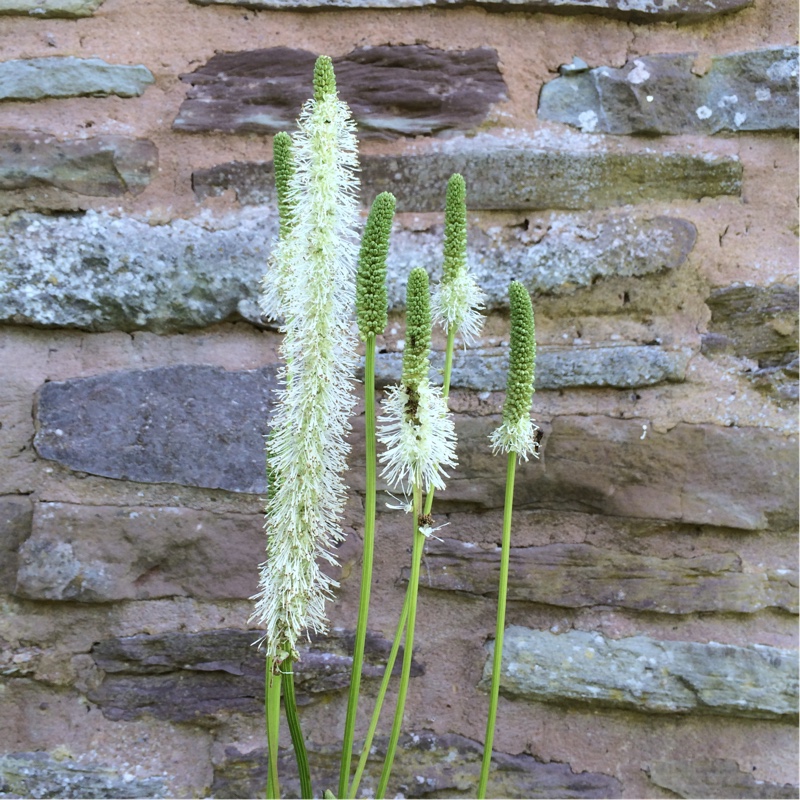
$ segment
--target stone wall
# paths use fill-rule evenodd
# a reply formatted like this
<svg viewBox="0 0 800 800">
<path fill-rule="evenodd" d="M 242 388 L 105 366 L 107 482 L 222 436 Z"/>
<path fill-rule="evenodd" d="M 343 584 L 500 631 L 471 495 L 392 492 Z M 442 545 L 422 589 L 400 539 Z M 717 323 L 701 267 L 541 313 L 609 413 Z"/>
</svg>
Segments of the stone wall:
<svg viewBox="0 0 800 800">
<path fill-rule="evenodd" d="M 488 296 L 488 319 L 479 348 L 457 354 L 452 401 L 460 439 L 460 465 L 435 507 L 444 536 L 427 547 L 406 727 L 390 792 L 407 797 L 469 797 L 475 792 L 487 707 L 487 664 L 492 651 L 505 469 L 486 446 L 501 409 L 508 346 L 507 284 L 522 279 L 533 293 L 540 347 L 534 413 L 542 428 L 542 457 L 518 470 L 507 634 L 491 794 L 506 797 L 797 797 L 797 416 L 798 382 L 796 8 L 787 0 L 148 0 L 0 0 L 0 656 L 0 797 L 261 797 L 265 776 L 262 666 L 248 621 L 264 546 L 259 495 L 264 492 L 262 439 L 271 411 L 280 333 L 259 318 L 255 294 L 276 230 L 270 159 L 272 133 L 292 127 L 319 52 L 334 57 L 341 91 L 360 123 L 364 206 L 386 188 L 399 197 L 390 258 L 391 318 L 377 366 L 383 385 L 399 373 L 404 278 L 413 265 L 439 271 L 446 177 L 458 169 L 468 182 L 471 264 Z M 335 783 L 360 569 L 363 417 L 354 422 L 351 489 L 331 635 L 310 640 L 297 667 L 298 694 L 318 792 Z M 411 534 L 401 513 L 380 512 L 361 734 L 386 659 L 407 577 Z M 379 738 L 363 790 L 373 791 L 384 739 Z M 295 792 L 288 751 L 281 754 L 286 790 Z"/>
</svg>

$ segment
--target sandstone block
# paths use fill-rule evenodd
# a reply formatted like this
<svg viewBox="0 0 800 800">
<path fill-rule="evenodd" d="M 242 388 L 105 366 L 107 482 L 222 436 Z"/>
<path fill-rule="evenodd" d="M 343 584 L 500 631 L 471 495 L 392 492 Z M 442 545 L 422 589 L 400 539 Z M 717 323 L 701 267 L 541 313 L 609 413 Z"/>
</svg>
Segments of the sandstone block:
<svg viewBox="0 0 800 800">
<path fill-rule="evenodd" d="M 33 534 L 20 548 L 15 594 L 32 599 L 102 602 L 188 596 L 199 599 L 247 599 L 257 591 L 257 573 L 253 559 L 266 548 L 261 515 L 217 514 L 176 507 L 118 507 L 39 503 L 36 508 Z"/>
<path fill-rule="evenodd" d="M 447 181 L 454 172 L 462 173 L 468 188 L 468 207 L 472 210 L 588 210 L 653 201 L 666 201 L 741 194 L 742 167 L 737 157 L 674 153 L 634 152 L 630 153 L 541 150 L 503 146 L 486 140 L 480 148 L 466 142 L 458 151 L 395 156 L 366 156 L 361 162 L 362 197 L 370 202 L 381 191 L 390 191 L 396 195 L 398 211 L 443 212 Z M 260 202 L 272 197 L 272 173 L 264 164 L 235 163 L 193 172 L 193 188 L 199 196 L 234 188 L 241 202 Z"/>
<path fill-rule="evenodd" d="M 18 131 L 1 131 L 0 136 L 0 209 L 8 205 L 19 207 L 18 198 L 3 199 L 3 192 L 24 192 L 23 197 L 33 205 L 37 205 L 37 199 L 47 188 L 80 195 L 106 197 L 119 196 L 126 193 L 139 194 L 149 183 L 157 167 L 157 151 L 154 143 L 144 139 L 133 139 L 113 135 L 62 141 L 50 136 L 30 134 Z"/>
<path fill-rule="evenodd" d="M 421 45 L 388 45 L 358 48 L 347 55 L 333 59 L 340 95 L 348 103 L 362 133 L 385 136 L 430 134 L 441 130 L 474 128 L 485 118 L 491 105 L 506 99 L 505 83 L 499 70 L 497 52 L 489 47 L 465 51 L 445 51 Z M 311 80 L 316 54 L 309 51 L 281 47 L 217 55 L 193 73 L 180 76 L 191 88 L 173 124 L 173 129 L 191 132 L 211 131 L 272 133 L 293 128 L 300 109 L 311 93 Z"/>
<path fill-rule="evenodd" d="M 714 57 L 709 70 L 700 77 L 693 73 L 694 53 L 645 56 L 634 59 L 621 68 L 599 67 L 595 69 L 562 71 L 562 75 L 544 85 L 540 97 L 538 113 L 541 118 L 568 123 L 590 133 L 635 134 L 673 134 L 688 133 L 711 134 L 723 131 L 796 131 L 798 126 L 798 49 L 794 47 L 772 47 Z"/>
<path fill-rule="evenodd" d="M 102 765 L 75 761 L 71 758 L 57 758 L 44 751 L 12 753 L 0 756 L 0 797 L 58 798 L 141 798 L 164 797 L 167 790 L 164 780 L 160 777 L 140 778 L 128 773 L 122 774 L 118 771 Z"/>
<path fill-rule="evenodd" d="M 0 594 L 7 592 L 13 586 L 18 565 L 17 554 L 19 548 L 31 533 L 32 519 L 32 506 L 28 497 L 10 495 L 0 497 Z"/>
<path fill-rule="evenodd" d="M 653 2 L 627 2 L 621 0 L 508 0 L 190 0 L 198 5 L 224 5 L 245 6 L 249 8 L 304 11 L 339 9 L 391 9 L 429 7 L 478 7 L 490 11 L 522 11 L 574 15 L 589 13 L 639 23 L 666 21 L 690 22 L 700 20 L 712 15 L 729 13 L 751 5 L 751 0 L 725 0 L 715 3 L 713 8 L 696 0 L 678 0 L 673 4 L 660 4 Z"/>
<path fill-rule="evenodd" d="M 758 779 L 751 773 L 741 771 L 736 761 L 725 759 L 699 759 L 653 761 L 649 767 L 650 781 L 682 798 L 757 798 L 767 800 L 798 797 L 798 786 L 790 784 L 782 784 Z"/>
<path fill-rule="evenodd" d="M 263 437 L 267 430 L 272 393 L 276 386 L 276 366 L 249 371 L 230 372 L 214 367 L 184 365 L 147 370 L 112 373 L 83 379 L 45 384 L 38 395 L 38 429 L 34 444 L 40 456 L 61 462 L 73 469 L 119 479 L 155 483 L 171 483 L 256 493 L 265 491 Z"/>
<path fill-rule="evenodd" d="M 91 16 L 105 0 L 0 0 L 0 15 L 28 15 L 38 18 L 60 17 L 65 18 L 78 18 Z"/>
<path fill-rule="evenodd" d="M 684 381 L 686 368 L 691 352 L 684 350 L 668 350 L 655 346 L 620 345 L 585 348 L 537 348 L 535 385 L 539 389 L 608 386 L 618 388 L 631 388 L 656 384 L 664 381 L 679 382 Z M 508 348 L 477 348 L 454 353 L 450 387 L 487 391 L 505 390 L 508 370 Z M 376 358 L 376 379 L 381 386 L 399 382 L 402 371 L 402 353 L 381 353 Z M 440 351 L 433 354 L 431 374 L 434 381 L 443 368 L 444 356 Z"/>
<path fill-rule="evenodd" d="M 135 719 L 146 714 L 176 722 L 207 723 L 234 713 L 263 715 L 265 655 L 252 645 L 261 634 L 256 630 L 221 629 L 196 633 L 176 633 L 127 637 L 106 640 L 94 646 L 92 656 L 97 666 L 106 673 L 102 683 L 89 693 L 89 699 L 98 704 L 106 717 L 115 720 Z M 316 636 L 299 647 L 300 659 L 293 665 L 298 704 L 308 704 L 347 687 L 350 683 L 354 631 L 335 631 L 327 636 Z M 382 677 L 392 642 L 368 633 L 362 678 L 370 679 Z M 415 661 L 412 667 L 412 676 L 424 675 L 424 666 Z M 401 653 L 395 663 L 398 674 L 402 658 Z"/>
<path fill-rule="evenodd" d="M 82 328 L 95 331 L 144 329 L 162 332 L 187 330 L 234 318 L 260 323 L 257 294 L 277 228 L 274 207 L 266 211 L 250 207 L 211 226 L 205 218 L 178 220 L 162 225 L 90 211 L 83 215 L 51 216 L 18 212 L 0 221 L 0 320 L 8 323 Z M 540 239 L 530 241 L 513 228 L 470 231 L 467 261 L 487 296 L 490 309 L 507 306 L 508 283 L 520 279 L 534 294 L 569 294 L 605 278 L 641 276 L 673 269 L 684 263 L 696 240 L 693 224 L 681 218 L 566 214 L 554 218 Z M 391 308 L 403 308 L 407 275 L 419 263 L 431 265 L 432 279 L 438 280 L 442 255 L 442 232 L 439 226 L 430 231 L 395 230 L 387 266 Z M 626 369 L 667 374 L 681 371 L 681 356 L 650 351 L 626 352 Z M 584 364 L 578 371 L 592 370 L 593 353 L 573 355 Z M 610 359 L 600 358 L 604 370 Z"/>
<path fill-rule="evenodd" d="M 513 626 L 505 632 L 501 673 L 501 690 L 512 696 L 556 703 L 584 702 L 651 713 L 700 713 L 773 719 L 797 717 L 798 697 L 798 665 L 796 652 L 758 645 L 743 647 L 710 643 L 664 641 L 638 636 L 614 640 L 595 633 L 573 630 L 560 635 Z M 484 670 L 484 683 L 491 677 L 491 656 Z"/>
<path fill-rule="evenodd" d="M 675 614 L 715 611 L 719 612 L 752 613 L 768 608 L 778 608 L 797 614 L 797 570 L 778 570 L 771 573 L 745 573 L 740 558 L 734 553 L 709 554 L 688 558 L 660 558 L 595 547 L 591 545 L 557 543 L 538 547 L 511 547 L 508 585 L 508 599 L 573 608 L 603 606 Z M 485 550 L 467 542 L 445 539 L 426 545 L 426 588 L 461 592 L 496 597 L 500 572 L 500 548 Z M 408 569 L 403 569 L 403 578 L 408 580 Z"/>
<path fill-rule="evenodd" d="M 100 58 L 48 57 L 47 58 L 17 59 L 0 62 L 0 100 L 35 100 L 45 98 L 116 95 L 122 97 L 133 97 L 141 95 L 155 80 L 151 72 L 143 65 L 130 66 L 109 64 Z M 69 4 L 59 3 L 52 6 L 82 6 L 93 11 L 99 3 L 73 3 Z M 48 5 L 39 3 L 41 7 Z"/>
<path fill-rule="evenodd" d="M 443 797 L 474 797 L 478 782 L 483 748 L 481 743 L 456 734 L 437 734 L 424 730 L 401 734 L 388 790 L 395 797 L 399 794 L 409 798 Z M 569 764 L 551 763 L 543 764 L 527 754 L 511 755 L 494 751 L 488 790 L 493 797 L 518 798 L 620 798 L 622 787 L 618 780 L 602 773 L 574 772 Z M 234 746 L 228 746 L 221 761 L 215 765 L 212 793 L 218 797 L 245 798 L 257 796 L 265 784 L 267 757 L 265 748 L 242 753 Z M 338 781 L 339 755 L 331 748 L 316 746 L 311 742 L 309 752 L 316 792 L 336 786 Z M 379 736 L 374 739 L 373 748 L 363 775 L 360 791 L 366 796 L 375 796 L 389 737 Z M 288 791 L 297 793 L 299 786 L 292 754 L 288 750 L 281 753 L 280 775 Z M 357 741 L 356 756 L 363 745 Z"/>
</svg>

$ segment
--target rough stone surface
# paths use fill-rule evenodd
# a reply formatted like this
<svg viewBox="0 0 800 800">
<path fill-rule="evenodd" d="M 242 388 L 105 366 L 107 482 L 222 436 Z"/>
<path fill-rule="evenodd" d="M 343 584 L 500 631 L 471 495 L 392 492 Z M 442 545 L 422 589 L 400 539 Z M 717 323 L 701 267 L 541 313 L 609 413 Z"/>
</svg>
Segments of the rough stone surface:
<svg viewBox="0 0 800 800">
<path fill-rule="evenodd" d="M 588 512 L 624 517 L 661 519 L 750 530 L 768 529 L 791 530 L 797 528 L 797 440 L 760 428 L 742 428 L 680 423 L 666 432 L 654 431 L 646 419 L 617 419 L 600 415 L 563 415 L 543 425 L 542 457 L 518 467 L 514 505 Z M 484 508 L 503 507 L 504 479 L 484 442 L 498 423 L 497 418 L 460 416 L 455 420 L 459 443 L 459 467 L 437 501 L 468 502 Z"/>
<path fill-rule="evenodd" d="M 708 643 L 656 640 L 642 635 L 614 640 L 597 633 L 574 630 L 559 635 L 512 625 L 505 632 L 500 690 L 511 696 L 559 703 L 584 702 L 651 713 L 703 713 L 763 718 L 796 717 L 798 710 L 798 665 L 797 652 L 759 645 L 745 647 Z M 490 680 L 492 644 L 482 680 Z"/>
<path fill-rule="evenodd" d="M 0 594 L 7 593 L 13 586 L 18 565 L 17 554 L 19 548 L 31 533 L 32 519 L 32 509 L 29 497 L 11 496 L 0 496 Z"/>
<path fill-rule="evenodd" d="M 418 44 L 358 48 L 345 56 L 333 59 L 340 96 L 348 103 L 361 133 L 386 136 L 431 134 L 441 130 L 474 128 L 484 120 L 492 104 L 506 99 L 505 83 L 499 70 L 497 52 L 489 47 L 463 51 L 445 51 Z M 193 132 L 213 131 L 270 133 L 293 129 L 300 109 L 311 93 L 311 79 L 316 54 L 305 50 L 278 47 L 245 52 L 217 54 L 195 72 L 180 77 L 191 87 L 173 125 L 175 130 Z"/>
<path fill-rule="evenodd" d="M 781 284 L 763 287 L 740 284 L 721 288 L 713 292 L 706 302 L 711 310 L 708 332 L 702 337 L 702 351 L 708 355 L 731 354 L 749 360 L 744 370 L 756 387 L 775 393 L 782 399 L 797 401 L 800 372 L 798 364 L 798 288 Z"/>
<path fill-rule="evenodd" d="M 74 327 L 95 331 L 124 330 L 182 331 L 236 318 L 260 323 L 257 293 L 277 228 L 275 212 L 251 208 L 213 222 L 204 216 L 160 225 L 90 211 L 83 215 L 54 217 L 20 212 L 0 221 L 0 321 L 26 325 Z M 470 231 L 468 258 L 470 267 L 486 294 L 489 308 L 506 307 L 509 280 L 521 280 L 533 294 L 568 294 L 604 278 L 642 276 L 680 267 L 697 239 L 694 226 L 684 219 L 661 217 L 602 215 L 556 215 L 534 240 L 515 228 Z M 399 229 L 393 233 L 388 265 L 389 303 L 394 310 L 403 307 L 407 276 L 413 266 L 429 264 L 433 281 L 439 279 L 443 238 L 440 225 L 432 230 L 419 232 Z M 654 350 L 633 357 L 642 369 L 673 372 L 672 357 L 657 356 Z"/>
<path fill-rule="evenodd" d="M 55 57 L 0 61 L 0 100 L 35 100 L 45 98 L 116 95 L 122 97 L 135 97 L 141 95 L 155 80 L 151 72 L 143 65 L 130 66 L 109 64 L 98 58 Z M 98 4 L 79 3 L 84 7 Z"/>
<path fill-rule="evenodd" d="M 0 797 L 59 798 L 148 798 L 165 796 L 166 786 L 162 777 L 139 777 L 100 765 L 81 762 L 43 752 L 18 752 L 0 756 Z"/>
<path fill-rule="evenodd" d="M 92 647 L 92 659 L 105 676 L 99 686 L 90 692 L 89 699 L 100 706 L 106 717 L 115 720 L 132 720 L 145 714 L 178 722 L 208 723 L 234 713 L 253 715 L 263 714 L 264 678 L 264 655 L 252 646 L 260 632 L 221 629 L 196 633 L 178 633 L 133 636 L 106 640 Z M 307 704 L 350 686 L 354 632 L 336 630 L 328 636 L 313 636 L 299 647 L 300 659 L 293 665 L 298 704 Z M 392 643 L 376 635 L 368 634 L 362 678 L 381 678 Z M 413 661 L 412 676 L 424 675 L 424 666 Z M 395 668 L 398 674 L 402 660 L 401 650 Z"/>
<path fill-rule="evenodd" d="M 722 131 L 796 131 L 798 126 L 798 51 L 796 47 L 775 47 L 714 57 L 709 70 L 700 77 L 693 73 L 695 53 L 646 56 L 634 59 L 618 69 L 603 67 L 585 71 L 572 71 L 546 83 L 541 92 L 538 113 L 541 118 L 568 123 L 590 133 L 645 134 L 716 133 Z"/>
<path fill-rule="evenodd" d="M 510 600 L 534 602 L 573 608 L 603 606 L 676 614 L 714 611 L 721 612 L 753 613 L 770 607 L 798 613 L 797 570 L 780 570 L 769 572 L 745 572 L 740 558 L 734 553 L 707 554 L 689 558 L 660 558 L 601 548 L 586 544 L 556 544 L 537 547 L 511 547 L 508 595 Z M 467 542 L 445 539 L 426 545 L 426 570 L 423 585 L 427 588 L 496 597 L 500 571 L 500 548 L 485 550 Z M 408 570 L 404 568 L 403 575 L 407 581 Z"/>
<path fill-rule="evenodd" d="M 59 17 L 64 18 L 78 18 L 91 16 L 105 0 L 0 0 L 0 15 L 24 15 L 39 18 Z"/>
<path fill-rule="evenodd" d="M 152 599 L 162 597 L 193 597 L 199 599 L 250 598 L 257 590 L 257 575 L 253 567 L 253 556 L 264 549 L 263 519 L 260 515 L 218 514 L 178 507 L 116 507 L 53 503 L 39 503 L 36 507 L 33 535 L 20 548 L 15 594 L 31 599 L 94 602 Z"/>
<path fill-rule="evenodd" d="M 525 11 L 572 15 L 588 13 L 640 23 L 646 22 L 675 21 L 687 22 L 699 20 L 712 15 L 729 13 L 752 5 L 752 0 L 725 0 L 711 5 L 693 0 L 678 0 L 674 3 L 658 3 L 651 0 L 640 0 L 634 3 L 623 0 L 388 0 L 190 0 L 198 5 L 232 5 L 258 9 L 293 10 L 303 11 L 326 10 L 333 8 L 352 9 L 392 9 L 430 7 L 477 7 L 492 11 Z"/>
<path fill-rule="evenodd" d="M 648 771 L 651 782 L 683 798 L 750 798 L 761 800 L 797 798 L 800 793 L 798 785 L 776 783 L 759 779 L 754 773 L 742 771 L 736 761 L 728 759 L 698 759 L 671 761 L 666 760 L 651 762 Z"/>
<path fill-rule="evenodd" d="M 127 193 L 138 194 L 148 185 L 157 167 L 158 156 L 156 147 L 151 141 L 112 135 L 62 141 L 50 136 L 29 134 L 18 131 L 0 131 L 0 211 L 20 206 L 23 201 L 36 205 L 38 196 L 47 189 L 90 196 L 115 197 Z M 16 196 L 4 197 L 3 192 L 15 192 Z"/>
<path fill-rule="evenodd" d="M 184 365 L 137 371 L 126 371 L 71 381 L 45 383 L 37 398 L 38 429 L 34 444 L 40 456 L 64 463 L 73 469 L 125 480 L 156 483 L 173 483 L 242 492 L 265 492 L 263 437 L 267 430 L 272 391 L 276 388 L 275 367 L 235 372 L 213 367 Z"/>
<path fill-rule="evenodd" d="M 487 141 L 478 149 L 466 140 L 457 152 L 440 152 L 417 155 L 367 156 L 361 159 L 362 198 L 369 203 L 381 191 L 390 191 L 397 197 L 397 211 L 443 212 L 447 181 L 456 171 L 464 176 L 468 189 L 469 210 L 586 210 L 641 203 L 653 200 L 665 201 L 741 194 L 742 167 L 737 157 L 677 153 L 635 152 L 591 152 L 512 148 Z M 230 189 L 236 190 L 240 203 L 272 202 L 273 182 L 271 165 L 234 162 L 193 172 L 193 187 L 199 197 Z"/>
<path fill-rule="evenodd" d="M 455 734 L 438 734 L 422 730 L 401 734 L 388 790 L 389 796 L 414 798 L 459 797 L 474 797 L 478 782 L 483 748 L 481 743 Z M 601 773 L 574 772 L 569 764 L 542 763 L 527 754 L 509 755 L 494 751 L 488 788 L 489 796 L 509 798 L 614 798 L 622 796 L 622 786 L 615 778 Z M 217 797 L 246 798 L 258 796 L 266 780 L 266 751 L 262 748 L 243 753 L 231 745 L 215 767 L 212 794 Z M 337 786 L 340 755 L 332 748 L 319 747 L 311 743 L 309 753 L 315 790 L 320 797 L 324 789 Z M 360 788 L 363 796 L 375 796 L 389 737 L 375 737 Z M 280 772 L 283 787 L 295 796 L 300 788 L 292 755 L 288 750 L 281 753 Z M 359 753 L 363 742 L 356 742 L 355 754 Z"/>
<path fill-rule="evenodd" d="M 679 382 L 684 381 L 686 368 L 690 355 L 689 351 L 671 351 L 655 346 L 622 346 L 552 349 L 542 347 L 537 349 L 535 386 L 540 389 L 608 386 L 618 388 L 631 388 L 656 384 L 664 381 Z M 460 349 L 454 355 L 450 387 L 487 391 L 505 390 L 508 370 L 508 348 L 477 348 L 465 351 Z M 402 353 L 384 353 L 378 355 L 376 361 L 376 380 L 381 386 L 399 382 L 402 370 Z M 432 358 L 431 376 L 435 379 L 442 371 L 444 358 L 443 353 L 437 351 Z"/>
</svg>

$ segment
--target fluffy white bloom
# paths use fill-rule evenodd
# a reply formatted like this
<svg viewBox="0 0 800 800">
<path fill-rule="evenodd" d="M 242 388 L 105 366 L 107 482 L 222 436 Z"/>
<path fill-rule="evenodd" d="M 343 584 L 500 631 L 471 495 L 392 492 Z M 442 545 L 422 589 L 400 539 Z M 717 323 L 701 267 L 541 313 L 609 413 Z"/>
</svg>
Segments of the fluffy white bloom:
<svg viewBox="0 0 800 800">
<path fill-rule="evenodd" d="M 344 536 L 339 521 L 346 498 L 346 487 L 341 476 L 346 467 L 348 421 L 354 402 L 350 386 L 355 367 L 356 342 L 351 330 L 356 254 L 355 229 L 358 213 L 356 198 L 357 142 L 347 106 L 332 92 L 307 103 L 298 122 L 300 131 L 293 139 L 295 166 L 289 189 L 292 211 L 291 229 L 276 250 L 278 286 L 284 321 L 282 386 L 269 440 L 269 467 L 276 480 L 266 507 L 267 559 L 261 566 L 259 591 L 253 619 L 265 627 L 264 639 L 268 656 L 282 658 L 294 651 L 296 642 L 307 628 L 321 633 L 328 628 L 324 605 L 336 583 L 320 571 L 318 558 L 335 563 L 331 550 Z"/>
<path fill-rule="evenodd" d="M 512 451 L 517 454 L 520 461 L 527 461 L 529 454 L 538 459 L 539 453 L 539 446 L 534 433 L 540 429 L 529 416 L 522 415 L 515 423 L 504 420 L 500 426 L 491 433 L 490 438 L 494 455 L 500 453 L 507 454 Z"/>
<path fill-rule="evenodd" d="M 426 493 L 432 488 L 443 490 L 445 486 L 443 478 L 449 477 L 443 467 L 455 467 L 457 463 L 455 448 L 456 438 L 453 420 L 439 387 L 432 386 L 426 378 L 417 387 L 416 408 L 409 413 L 409 391 L 405 384 L 388 388 L 382 404 L 384 413 L 379 419 L 381 426 L 377 438 L 386 445 L 386 450 L 379 459 L 385 465 L 381 474 L 394 487 L 400 488 L 404 493 L 409 493 L 415 484 L 421 486 Z"/>
<path fill-rule="evenodd" d="M 485 295 L 470 272 L 464 267 L 453 280 L 440 282 L 434 287 L 431 305 L 431 310 L 434 322 L 440 325 L 447 334 L 452 326 L 462 338 L 465 346 L 474 342 L 482 329 L 484 318 L 480 312 L 484 307 Z"/>
</svg>

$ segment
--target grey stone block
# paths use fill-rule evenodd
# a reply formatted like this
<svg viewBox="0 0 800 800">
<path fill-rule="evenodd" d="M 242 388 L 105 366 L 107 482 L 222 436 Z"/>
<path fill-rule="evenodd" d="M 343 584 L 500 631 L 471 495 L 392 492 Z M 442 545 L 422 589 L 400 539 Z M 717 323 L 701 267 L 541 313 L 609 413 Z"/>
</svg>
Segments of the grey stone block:
<svg viewBox="0 0 800 800">
<path fill-rule="evenodd" d="M 38 18 L 78 18 L 91 16 L 105 0 L 0 0 L 0 15 L 23 15 Z"/>
<path fill-rule="evenodd" d="M 677 0 L 673 3 L 658 3 L 650 0 L 537 0 L 190 0 L 198 5 L 229 5 L 260 9 L 307 11 L 338 9 L 390 9 L 432 7 L 476 7 L 491 11 L 521 11 L 550 13 L 570 16 L 589 13 L 639 23 L 669 21 L 692 22 L 716 15 L 729 13 L 752 5 L 752 0 L 718 0 L 713 5 L 699 0 Z"/>
<path fill-rule="evenodd" d="M 700 77 L 693 73 L 695 53 L 645 56 L 633 59 L 620 69 L 605 67 L 563 75 L 545 84 L 541 91 L 538 112 L 541 118 L 568 123 L 586 132 L 621 134 L 669 134 L 692 133 L 711 134 L 723 131 L 796 131 L 798 127 L 798 49 L 794 47 L 773 47 L 714 57 L 709 70 Z"/>
<path fill-rule="evenodd" d="M 141 95 L 155 80 L 151 72 L 143 65 L 130 66 L 109 64 L 100 58 L 54 57 L 0 61 L 0 100 L 35 100 L 45 98 L 116 95 L 122 97 L 133 97 Z"/>
<path fill-rule="evenodd" d="M 507 629 L 504 640 L 500 690 L 511 696 L 558 703 L 581 702 L 652 713 L 696 713 L 776 719 L 797 717 L 798 709 L 798 665 L 797 652 L 759 645 L 745 647 L 708 643 L 657 640 L 643 636 L 609 639 L 600 634 L 574 630 L 559 635 L 516 626 Z M 484 669 L 484 683 L 491 677 L 491 656 Z"/>
</svg>

